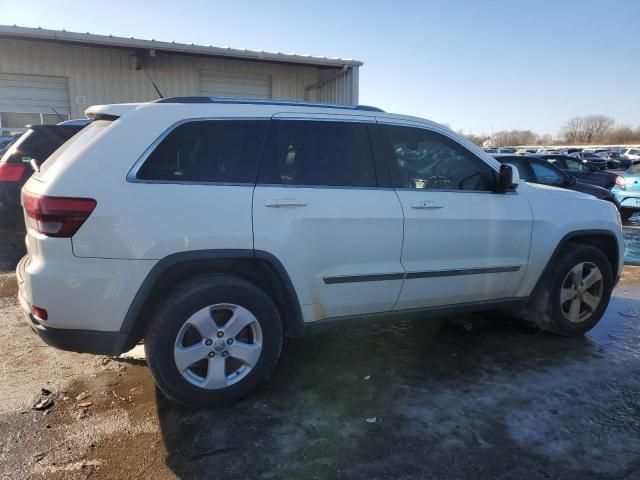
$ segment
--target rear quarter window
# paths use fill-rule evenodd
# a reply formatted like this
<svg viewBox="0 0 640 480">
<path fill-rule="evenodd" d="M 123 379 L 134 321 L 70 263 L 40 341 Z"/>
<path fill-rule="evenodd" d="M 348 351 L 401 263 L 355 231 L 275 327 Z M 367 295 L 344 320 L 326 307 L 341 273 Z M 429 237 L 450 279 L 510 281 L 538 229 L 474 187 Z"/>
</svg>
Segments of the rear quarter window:
<svg viewBox="0 0 640 480">
<path fill-rule="evenodd" d="M 102 133 L 105 129 L 111 125 L 112 120 L 97 120 L 92 122 L 77 133 L 55 150 L 42 165 L 39 173 L 34 174 L 34 178 L 43 177 L 53 168 L 60 158 L 64 155 L 72 156 L 76 154 L 90 143 L 95 138 Z"/>
<path fill-rule="evenodd" d="M 194 121 L 182 124 L 173 129 L 147 157 L 135 176 L 139 180 L 167 182 L 238 183 L 255 183 L 268 124 L 268 120 L 214 120 L 210 121 Z"/>
</svg>

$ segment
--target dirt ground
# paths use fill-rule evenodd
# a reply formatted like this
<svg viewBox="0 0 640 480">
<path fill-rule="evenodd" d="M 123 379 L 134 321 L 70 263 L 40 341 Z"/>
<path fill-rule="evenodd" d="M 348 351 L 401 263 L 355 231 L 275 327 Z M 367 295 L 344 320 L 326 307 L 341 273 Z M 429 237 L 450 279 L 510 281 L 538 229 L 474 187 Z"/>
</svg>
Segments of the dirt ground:
<svg viewBox="0 0 640 480">
<path fill-rule="evenodd" d="M 627 267 L 611 304 L 601 323 L 586 337 L 568 339 L 546 334 L 501 316 L 465 317 L 334 331 L 286 344 L 277 372 L 261 391 L 231 408 L 198 412 L 174 406 L 157 392 L 143 359 L 98 357 L 58 351 L 43 344 L 20 317 L 13 273 L 0 276 L 0 479 L 67 478 L 297 478 L 478 478 L 575 478 L 640 479 L 640 267 Z M 53 405 L 42 411 L 32 409 L 34 403 L 51 400 Z"/>
</svg>

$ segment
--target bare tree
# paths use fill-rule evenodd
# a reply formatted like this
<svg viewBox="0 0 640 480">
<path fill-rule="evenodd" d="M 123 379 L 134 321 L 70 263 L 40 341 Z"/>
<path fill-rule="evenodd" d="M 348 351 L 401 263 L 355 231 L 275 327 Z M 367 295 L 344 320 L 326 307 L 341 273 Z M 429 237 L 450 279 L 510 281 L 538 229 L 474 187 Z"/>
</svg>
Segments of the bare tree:
<svg viewBox="0 0 640 480">
<path fill-rule="evenodd" d="M 536 134 L 530 130 L 513 130 L 509 131 L 500 131 L 493 133 L 492 140 L 496 147 L 507 146 L 511 146 L 530 145 L 535 143 L 536 139 Z"/>
<path fill-rule="evenodd" d="M 614 145 L 617 144 L 629 144 L 640 143 L 640 128 L 635 129 L 635 130 L 628 126 L 617 126 L 609 130 L 602 139 L 602 143 Z"/>
<path fill-rule="evenodd" d="M 613 118 L 603 115 L 588 115 L 583 118 L 584 124 L 585 126 L 586 142 L 590 143 L 602 137 L 611 129 L 615 122 Z"/>
<path fill-rule="evenodd" d="M 567 143 L 584 143 L 584 133 L 585 129 L 583 117 L 576 116 L 569 119 L 562 129 L 565 139 Z"/>
<path fill-rule="evenodd" d="M 604 137 L 611 129 L 616 121 L 613 118 L 605 115 L 588 115 L 586 116 L 577 116 L 569 119 L 563 128 L 564 138 L 569 143 L 584 143 L 588 144 Z"/>
<path fill-rule="evenodd" d="M 459 134 L 464 136 L 473 143 L 479 146 L 482 146 L 485 140 L 487 140 L 488 136 L 483 134 L 484 135 L 476 135 L 470 132 L 469 133 L 465 133 L 461 128 L 458 132 Z"/>
</svg>

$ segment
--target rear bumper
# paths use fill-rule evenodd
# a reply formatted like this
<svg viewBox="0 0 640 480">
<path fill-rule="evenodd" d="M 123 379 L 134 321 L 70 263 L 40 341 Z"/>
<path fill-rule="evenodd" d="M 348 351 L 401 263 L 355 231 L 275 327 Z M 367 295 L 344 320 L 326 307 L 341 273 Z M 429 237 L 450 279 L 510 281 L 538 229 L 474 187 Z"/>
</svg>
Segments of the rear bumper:
<svg viewBox="0 0 640 480">
<path fill-rule="evenodd" d="M 618 189 L 617 187 L 612 190 L 621 208 L 636 210 L 640 210 L 640 192 L 635 191 L 633 192 L 626 190 Z"/>
<path fill-rule="evenodd" d="M 29 257 L 25 256 L 19 263 L 16 270 L 16 274 L 19 287 L 18 296 L 24 315 L 25 319 L 34 332 L 46 343 L 51 346 L 59 349 L 76 352 L 109 355 L 117 355 L 121 353 L 126 340 L 126 334 L 118 332 L 57 328 L 53 328 L 46 325 L 46 321 L 42 321 L 31 314 L 31 306 L 27 299 L 24 284 L 24 270 Z"/>
<path fill-rule="evenodd" d="M 48 344 L 57 348 L 85 353 L 117 355 L 123 352 L 127 342 L 129 332 L 122 328 L 123 320 L 136 292 L 154 261 L 130 261 L 95 259 L 84 259 L 70 256 L 54 261 L 46 261 L 39 255 L 26 255 L 19 263 L 16 270 L 19 300 L 26 319 L 31 328 Z M 31 314 L 32 304 L 44 309 L 48 312 L 48 320 L 42 320 Z M 60 245 L 61 249 L 67 251 L 70 245 Z"/>
</svg>

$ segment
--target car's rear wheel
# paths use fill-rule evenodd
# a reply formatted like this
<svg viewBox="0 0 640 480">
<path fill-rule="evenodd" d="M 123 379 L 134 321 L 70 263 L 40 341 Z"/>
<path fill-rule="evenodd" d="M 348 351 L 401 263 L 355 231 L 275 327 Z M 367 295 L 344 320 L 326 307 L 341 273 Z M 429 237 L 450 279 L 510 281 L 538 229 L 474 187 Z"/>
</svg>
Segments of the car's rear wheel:
<svg viewBox="0 0 640 480">
<path fill-rule="evenodd" d="M 160 390 L 169 398 L 184 405 L 203 408 L 228 405 L 244 397 L 265 381 L 276 366 L 282 344 L 282 326 L 278 311 L 266 294 L 254 285 L 242 279 L 229 276 L 215 276 L 191 280 L 178 286 L 174 293 L 158 306 L 145 335 L 145 350 L 149 366 Z"/>
<path fill-rule="evenodd" d="M 595 326 L 604 313 L 608 305 L 613 287 L 613 275 L 612 268 L 607 258 L 599 249 L 587 245 L 571 244 L 562 250 L 532 296 L 528 310 L 528 318 L 544 329 L 565 335 L 579 335 L 585 333 Z"/>
</svg>

